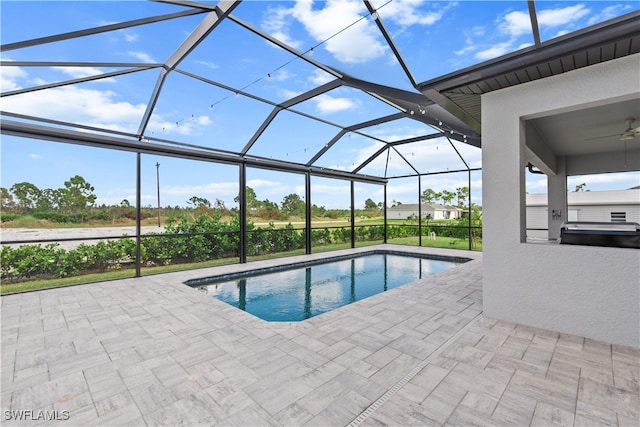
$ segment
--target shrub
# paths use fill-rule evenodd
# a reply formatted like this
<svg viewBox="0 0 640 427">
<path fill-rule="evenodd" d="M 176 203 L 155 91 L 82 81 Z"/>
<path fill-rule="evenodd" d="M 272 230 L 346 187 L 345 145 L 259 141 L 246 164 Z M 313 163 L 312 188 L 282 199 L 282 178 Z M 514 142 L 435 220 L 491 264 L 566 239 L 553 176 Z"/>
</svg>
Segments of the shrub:
<svg viewBox="0 0 640 427">
<path fill-rule="evenodd" d="M 331 234 L 328 228 L 323 228 L 325 229 L 311 230 L 311 237 L 312 245 L 326 245 L 332 243 L 331 238 Z"/>
<path fill-rule="evenodd" d="M 71 223 L 75 222 L 75 218 L 71 215 L 65 214 L 59 212 L 53 211 L 37 211 L 32 214 L 33 217 L 37 219 L 45 219 L 53 222 L 60 223 Z"/>
<path fill-rule="evenodd" d="M 13 213 L 4 213 L 0 212 L 0 222 L 6 222 L 13 221 L 22 217 L 22 215 Z"/>
<path fill-rule="evenodd" d="M 0 269 L 2 273 L 2 278 L 30 278 L 35 276 L 57 274 L 60 257 L 64 257 L 65 253 L 64 249 L 56 249 L 60 245 L 56 243 L 51 243 L 44 246 L 38 245 L 23 245 L 16 248 L 12 248 L 8 246 L 3 246 L 1 257 L 2 265 Z"/>
<path fill-rule="evenodd" d="M 339 242 L 345 243 L 350 240 L 351 236 L 351 232 L 350 228 L 346 228 L 343 227 L 334 229 L 332 234 L 333 236 L 334 241 Z M 312 229 L 312 237 L 314 231 Z"/>
</svg>

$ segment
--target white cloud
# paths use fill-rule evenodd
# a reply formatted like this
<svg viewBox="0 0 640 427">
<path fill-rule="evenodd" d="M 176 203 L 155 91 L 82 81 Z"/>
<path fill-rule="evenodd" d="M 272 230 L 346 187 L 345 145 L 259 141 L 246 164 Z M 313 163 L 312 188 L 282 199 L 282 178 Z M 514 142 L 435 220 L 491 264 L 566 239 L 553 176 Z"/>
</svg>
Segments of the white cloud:
<svg viewBox="0 0 640 427">
<path fill-rule="evenodd" d="M 117 188 L 107 190 L 106 193 L 107 195 L 112 196 L 122 194 L 127 194 L 131 196 L 131 197 L 135 197 L 136 192 L 136 188 L 121 188 L 117 187 Z"/>
<path fill-rule="evenodd" d="M 295 77 L 295 74 L 290 73 L 290 72 L 283 68 L 282 68 L 272 73 L 271 74 L 271 78 L 275 81 L 285 81 L 293 77 Z"/>
<path fill-rule="evenodd" d="M 291 36 L 291 18 L 298 20 L 305 28 L 311 37 L 338 60 L 345 63 L 362 63 L 384 56 L 388 53 L 388 46 L 381 41 L 381 36 L 371 18 L 363 18 L 369 14 L 362 2 L 353 0 L 329 0 L 325 2 L 315 2 L 311 0 L 297 0 L 293 8 L 273 7 L 268 9 L 261 23 L 262 28 L 276 38 L 297 49 L 303 49 L 303 43 Z M 374 6 L 379 8 L 384 18 L 404 27 L 415 25 L 431 25 L 439 21 L 447 10 L 457 4 L 455 2 L 439 3 L 434 8 L 433 3 L 422 0 L 395 0 L 391 2 L 380 2 Z"/>
<path fill-rule="evenodd" d="M 599 13 L 591 17 L 588 22 L 588 25 L 592 25 L 599 22 L 610 19 L 632 10 L 632 7 L 629 5 L 625 5 L 617 4 L 610 6 L 606 7 Z"/>
<path fill-rule="evenodd" d="M 332 75 L 320 69 L 315 69 L 311 75 L 310 74 L 309 79 L 313 84 L 317 85 L 321 85 L 329 82 L 335 79 Z"/>
<path fill-rule="evenodd" d="M 124 36 L 125 41 L 129 42 L 129 43 L 137 41 L 139 39 L 139 35 L 130 29 L 120 29 L 122 30 L 117 30 L 117 33 L 123 34 Z M 115 24 L 119 23 L 116 21 L 107 21 L 101 20 L 96 23 L 97 26 L 105 26 Z"/>
<path fill-rule="evenodd" d="M 37 91 L 9 97 L 3 98 L 3 110 L 26 114 L 93 126 L 102 126 L 109 129 L 125 131 L 136 131 L 140 120 L 147 106 L 143 104 L 134 105 L 128 102 L 118 101 L 116 92 L 110 91 L 102 91 L 79 88 L 75 86 L 67 86 L 58 88 Z"/>
<path fill-rule="evenodd" d="M 134 42 L 138 40 L 139 38 L 138 34 L 129 32 L 126 32 L 125 35 L 125 40 L 128 42 Z"/>
<path fill-rule="evenodd" d="M 471 36 L 478 37 L 482 37 L 486 35 L 486 28 L 483 26 L 474 26 L 468 31 L 468 35 Z"/>
<path fill-rule="evenodd" d="M 329 0 L 321 5 L 325 6 L 321 9 L 313 9 L 314 2 L 310 0 L 299 0 L 292 10 L 292 15 L 301 22 L 312 37 L 319 42 L 324 42 L 323 47 L 341 62 L 348 63 L 362 63 L 385 55 L 388 47 L 379 41 L 379 34 L 376 27 L 372 24 L 370 20 L 364 19 L 353 25 L 357 21 L 368 12 L 361 2 Z M 346 27 L 350 27 L 346 31 L 342 32 Z"/>
<path fill-rule="evenodd" d="M 129 50 L 128 55 L 133 57 L 144 63 L 155 63 L 158 61 L 156 61 L 152 58 L 150 54 L 144 52 L 136 51 L 130 51 Z"/>
<path fill-rule="evenodd" d="M 488 60 L 531 45 L 531 41 L 519 42 L 519 37 L 530 35 L 532 30 L 529 12 L 520 10 L 507 12 L 496 20 L 499 32 L 509 37 L 505 40 L 493 42 L 478 34 L 484 30 L 480 27 L 475 30 L 466 32 L 466 43 L 464 48 L 454 51 L 457 55 L 462 56 L 476 52 L 474 57 L 479 60 Z M 588 15 L 591 11 L 583 4 L 577 4 L 572 6 L 550 9 L 539 9 L 537 13 L 538 24 L 541 31 L 557 28 L 557 35 L 561 35 L 569 31 L 572 24 Z M 483 42 L 475 42 L 482 37 Z"/>
<path fill-rule="evenodd" d="M 628 172 L 624 173 L 610 173 L 589 175 L 575 176 L 567 177 L 567 186 L 570 190 L 582 183 L 586 183 L 586 190 L 596 191 L 611 190 L 619 190 L 628 189 L 639 185 L 640 181 L 640 173 L 636 172 Z"/>
<path fill-rule="evenodd" d="M 480 168 L 482 165 L 482 153 L 480 148 L 475 147 L 468 144 L 453 140 L 452 142 L 460 154 L 468 164 L 470 168 Z"/>
<path fill-rule="evenodd" d="M 382 185 L 369 185 L 365 184 L 361 185 L 356 184 L 354 190 L 356 207 L 364 205 L 364 200 L 371 198 L 372 200 L 382 202 L 384 197 L 384 189 Z M 358 203 L 358 199 L 362 199 L 362 203 Z"/>
<path fill-rule="evenodd" d="M 359 104 L 357 101 L 349 98 L 339 97 L 333 97 L 326 94 L 321 94 L 312 99 L 316 102 L 316 107 L 318 111 L 322 114 L 329 114 L 352 109 L 357 108 Z"/>
<path fill-rule="evenodd" d="M 483 39 L 485 38 L 486 30 L 483 26 L 476 26 L 469 29 L 464 29 L 465 41 L 465 47 L 461 49 L 453 52 L 457 55 L 463 56 L 471 53 L 481 48 L 474 40 L 479 38 Z"/>
<path fill-rule="evenodd" d="M 208 195 L 214 195 L 218 198 L 231 197 L 237 196 L 238 190 L 238 186 L 237 182 L 215 182 L 201 185 L 185 186 L 163 186 L 162 192 L 168 195 L 179 196 Z"/>
<path fill-rule="evenodd" d="M 387 192 L 388 204 L 391 205 L 393 200 L 398 201 L 406 204 L 409 203 L 417 203 L 417 183 L 415 179 L 411 182 L 404 180 L 392 180 L 387 186 Z"/>
<path fill-rule="evenodd" d="M 40 159 L 43 157 L 40 155 L 35 153 L 31 153 L 30 155 L 29 153 L 29 158 L 32 159 Z"/>
<path fill-rule="evenodd" d="M 379 4 L 374 3 L 374 7 L 378 9 L 383 20 L 388 20 L 393 21 L 402 26 L 406 27 L 414 25 L 432 25 L 439 21 L 447 10 L 454 6 L 456 3 L 435 3 L 438 7 L 438 9 L 426 11 L 420 8 L 434 3 L 421 0 L 395 0 L 391 2 L 383 1 L 378 2 Z"/>
<path fill-rule="evenodd" d="M 121 202 L 126 199 L 131 203 L 135 204 L 136 197 L 136 193 L 135 188 L 123 188 L 117 187 L 106 191 L 106 196 L 100 196 L 99 194 L 96 200 L 96 205 L 120 205 Z M 152 195 L 142 195 L 141 198 L 146 201 L 156 200 L 156 195 L 150 196 Z"/>
<path fill-rule="evenodd" d="M 278 92 L 278 96 L 282 99 L 290 99 L 295 97 L 301 94 L 302 93 L 298 91 L 294 91 L 286 88 L 280 88 Z"/>
<path fill-rule="evenodd" d="M 483 50 L 476 53 L 475 58 L 481 60 L 486 60 L 500 56 L 505 54 L 512 50 L 513 40 L 508 41 L 496 44 L 488 48 Z"/>
<path fill-rule="evenodd" d="M 37 77 L 32 79 L 31 79 L 27 82 L 31 85 L 44 85 L 48 83 L 47 81 L 41 78 Z"/>
<path fill-rule="evenodd" d="M 584 17 L 590 13 L 590 10 L 583 4 L 579 4 L 562 8 L 541 10 L 537 14 L 539 27 L 555 27 L 568 24 L 576 21 Z"/>
<path fill-rule="evenodd" d="M 290 46 L 296 49 L 300 49 L 301 45 L 301 41 L 293 39 L 289 33 L 289 19 L 292 13 L 292 9 L 286 9 L 282 7 L 269 7 L 261 23 L 261 27 L 268 33 L 277 39 Z"/>
<path fill-rule="evenodd" d="M 396 141 L 410 138 L 425 134 L 426 133 L 431 133 L 424 130 L 427 128 L 423 128 L 422 125 L 413 126 L 413 122 L 410 126 L 405 126 L 399 125 L 395 127 L 380 127 L 382 128 L 375 127 L 370 129 L 367 133 L 380 138 L 386 141 Z"/>
<path fill-rule="evenodd" d="M 531 22 L 529 13 L 522 11 L 513 11 L 504 15 L 499 22 L 498 27 L 500 31 L 513 37 L 519 36 L 524 34 L 531 33 Z"/>
<path fill-rule="evenodd" d="M 380 142 L 372 140 L 366 145 L 354 151 L 352 158 L 353 158 L 352 164 L 353 162 L 356 166 L 362 164 L 365 160 L 369 159 L 372 155 L 380 149 L 382 145 Z"/>
<path fill-rule="evenodd" d="M 17 81 L 28 77 L 28 74 L 22 68 L 14 66 L 5 66 L 0 69 L 0 89 L 2 92 L 20 89 L 22 87 Z M 9 60 L 4 59 L 5 62 Z"/>
<path fill-rule="evenodd" d="M 211 119 L 207 116 L 206 115 L 202 115 L 202 116 L 197 117 L 197 123 L 201 125 L 208 125 L 212 124 L 212 123 Z"/>
<path fill-rule="evenodd" d="M 99 75 L 106 72 L 94 67 L 74 67 L 64 66 L 62 67 L 52 67 L 52 68 L 70 76 L 75 79 Z M 103 78 L 95 81 L 102 82 L 108 82 L 112 83 L 116 81 L 112 78 Z"/>
<path fill-rule="evenodd" d="M 386 150 L 379 155 L 365 166 L 362 172 L 366 174 L 384 174 L 385 170 L 396 170 L 399 168 L 407 168 L 406 163 L 393 151 L 390 153 Z M 373 141 L 370 145 L 363 147 L 351 156 L 355 160 L 347 160 L 350 170 L 362 164 L 366 160 L 367 160 L 377 151 L 382 147 Z"/>
<path fill-rule="evenodd" d="M 327 152 L 326 156 L 331 156 L 331 160 L 326 161 L 337 162 L 332 164 L 327 163 L 322 165 L 333 169 L 350 171 L 361 164 L 381 148 L 384 144 L 375 140 L 354 134 L 348 134 Z"/>
<path fill-rule="evenodd" d="M 532 194 L 543 193 L 547 193 L 547 178 L 545 177 L 534 176 L 530 174 L 526 174 L 526 192 Z"/>
<path fill-rule="evenodd" d="M 114 91 L 106 91 L 83 88 L 73 85 L 30 92 L 3 98 L 3 109 L 10 112 L 30 115 L 96 127 L 132 133 L 137 132 L 146 107 L 145 103 L 135 104 L 120 100 L 120 95 Z M 151 117 L 146 134 L 158 136 L 162 133 L 176 133 L 184 135 L 198 134 L 202 126 L 207 126 L 212 123 L 211 119 L 205 115 L 191 118 L 177 122 L 167 119 L 164 114 L 155 112 Z M 3 67 L 2 83 L 8 88 L 20 88 L 20 80 L 25 80 L 29 77 L 23 70 L 14 70 L 10 73 L 5 73 L 5 69 L 9 69 L 13 67 Z M 61 67 L 60 71 L 74 73 L 78 75 L 92 75 L 99 70 L 91 68 Z M 47 83 L 41 79 L 31 79 L 28 85 Z"/>
<path fill-rule="evenodd" d="M 163 114 L 153 113 L 144 135 L 158 137 L 165 134 L 196 135 L 200 133 L 200 126 L 210 125 L 212 122 L 208 116 L 201 116 L 189 118 L 185 118 L 177 121 L 171 121 L 166 119 Z"/>
<path fill-rule="evenodd" d="M 474 44 L 473 43 L 472 41 L 468 41 L 466 46 L 463 48 L 459 50 L 454 51 L 455 54 L 461 56 L 469 54 L 478 49 L 478 46 Z"/>
<path fill-rule="evenodd" d="M 194 61 L 211 69 L 218 69 L 220 66 L 217 64 L 213 62 L 209 61 L 203 61 L 197 60 L 199 61 Z"/>
<path fill-rule="evenodd" d="M 337 182 L 337 184 L 328 184 L 312 183 L 311 190 L 311 203 L 318 206 L 322 206 L 328 209 L 348 209 L 350 205 L 349 196 L 349 192 L 350 190 L 348 185 L 337 180 L 331 180 Z"/>
<path fill-rule="evenodd" d="M 312 184 L 312 198 L 314 195 L 327 195 L 331 196 L 331 195 L 335 196 L 337 194 L 342 194 L 344 189 L 349 188 L 348 185 L 338 186 L 334 185 L 320 184 Z M 312 199 L 312 203 L 314 203 L 313 201 Z"/>
<path fill-rule="evenodd" d="M 277 181 L 273 181 L 262 179 L 252 179 L 248 181 L 247 180 L 247 185 L 255 190 L 262 188 L 267 188 L 281 185 L 281 183 Z"/>
<path fill-rule="evenodd" d="M 285 195 L 295 192 L 291 187 L 288 182 L 275 181 L 257 178 L 255 179 L 251 179 L 247 181 L 247 186 L 255 190 L 257 198 L 260 200 L 268 199 L 273 202 L 279 203 Z"/>
<path fill-rule="evenodd" d="M 105 205 L 109 206 L 118 205 L 125 199 L 131 203 L 135 203 L 135 194 L 128 194 L 128 195 L 108 197 L 102 197 L 98 195 L 95 202 L 96 206 Z M 146 195 L 148 196 L 142 195 L 141 199 L 145 201 L 150 201 L 155 200 L 156 196 Z"/>
<path fill-rule="evenodd" d="M 519 45 L 514 49 L 512 50 L 516 51 L 533 45 L 533 43 L 531 42 L 526 42 L 528 43 L 523 43 Z"/>
<path fill-rule="evenodd" d="M 560 8 L 540 10 L 537 11 L 537 19 L 540 29 L 553 28 L 571 24 L 589 14 L 590 10 L 583 4 L 576 4 L 576 5 Z M 530 16 L 527 11 L 510 11 L 502 17 L 498 19 L 498 27 L 500 31 L 512 37 L 517 37 L 522 35 L 531 33 L 532 29 L 531 25 Z"/>
</svg>

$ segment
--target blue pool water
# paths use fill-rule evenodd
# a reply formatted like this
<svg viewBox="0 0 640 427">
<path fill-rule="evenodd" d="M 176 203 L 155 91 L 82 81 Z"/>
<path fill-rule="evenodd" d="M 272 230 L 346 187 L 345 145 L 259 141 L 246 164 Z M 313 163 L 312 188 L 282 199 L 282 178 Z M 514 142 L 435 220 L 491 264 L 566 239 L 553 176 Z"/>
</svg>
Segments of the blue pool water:
<svg viewBox="0 0 640 427">
<path fill-rule="evenodd" d="M 216 298 L 268 321 L 300 321 L 419 279 L 427 275 L 443 271 L 455 265 L 461 261 L 448 261 L 384 253 L 375 253 L 367 255 L 310 265 L 288 266 L 286 270 L 251 273 L 242 273 L 222 278 L 211 278 L 186 283 Z"/>
</svg>

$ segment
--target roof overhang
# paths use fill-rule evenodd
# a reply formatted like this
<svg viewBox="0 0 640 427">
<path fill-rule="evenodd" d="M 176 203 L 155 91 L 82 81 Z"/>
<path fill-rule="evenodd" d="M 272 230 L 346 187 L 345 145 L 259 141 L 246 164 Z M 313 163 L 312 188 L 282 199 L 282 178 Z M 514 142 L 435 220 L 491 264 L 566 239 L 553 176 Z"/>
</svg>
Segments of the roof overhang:
<svg viewBox="0 0 640 427">
<path fill-rule="evenodd" d="M 529 82 L 630 55 L 640 52 L 640 11 L 635 11 L 614 19 L 535 45 L 525 48 L 513 53 L 427 81 L 418 84 L 417 88 L 428 98 L 442 107 L 477 132 L 481 134 L 481 96 L 486 93 Z"/>
</svg>

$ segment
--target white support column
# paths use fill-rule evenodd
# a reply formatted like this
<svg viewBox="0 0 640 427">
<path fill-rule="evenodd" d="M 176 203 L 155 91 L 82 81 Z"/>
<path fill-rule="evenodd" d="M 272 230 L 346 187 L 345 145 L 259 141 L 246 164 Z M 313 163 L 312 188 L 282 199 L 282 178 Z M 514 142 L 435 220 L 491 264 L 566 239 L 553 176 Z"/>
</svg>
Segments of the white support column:
<svg viewBox="0 0 640 427">
<path fill-rule="evenodd" d="M 547 179 L 548 193 L 548 236 L 549 240 L 557 240 L 560 236 L 560 230 L 562 223 L 568 220 L 567 189 L 567 185 L 565 163 L 565 158 L 562 156 L 558 156 L 556 166 L 557 174 L 548 175 Z"/>
</svg>

